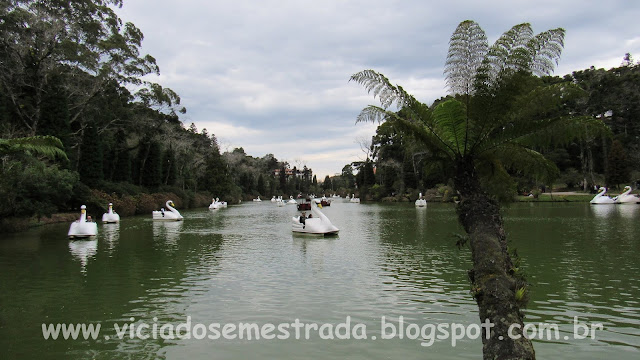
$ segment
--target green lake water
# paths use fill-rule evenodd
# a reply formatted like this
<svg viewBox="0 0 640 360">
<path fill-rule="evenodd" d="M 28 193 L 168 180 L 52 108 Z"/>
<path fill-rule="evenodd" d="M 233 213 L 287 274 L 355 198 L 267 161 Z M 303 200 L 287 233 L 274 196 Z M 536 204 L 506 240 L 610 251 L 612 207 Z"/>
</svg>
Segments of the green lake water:
<svg viewBox="0 0 640 360">
<path fill-rule="evenodd" d="M 240 204 L 214 212 L 207 209 L 183 211 L 184 222 L 153 222 L 150 216 L 123 218 L 119 225 L 100 225 L 96 240 L 67 240 L 68 224 L 53 224 L 17 234 L 0 235 L 0 358 L 5 359 L 300 359 L 348 358 L 353 359 L 482 359 L 481 339 L 437 340 L 427 347 L 425 339 L 408 336 L 382 339 L 382 319 L 398 329 L 400 317 L 415 329 L 430 324 L 478 324 L 477 307 L 470 294 L 466 271 L 471 267 L 469 249 L 458 250 L 454 233 L 461 233 L 452 204 L 428 204 L 427 209 L 417 209 L 411 204 L 352 204 L 339 200 L 322 210 L 341 231 L 338 237 L 327 238 L 292 235 L 290 222 L 295 206 L 278 207 L 270 202 Z M 640 358 L 640 205 L 594 206 L 580 203 L 517 203 L 504 210 L 507 236 L 522 258 L 522 267 L 533 285 L 525 322 L 557 324 L 561 338 L 533 340 L 538 359 L 636 359 Z M 311 328 L 309 338 L 296 338 L 292 326 L 288 338 L 209 339 L 211 324 L 256 324 L 263 329 L 266 324 L 293 324 L 297 318 L 300 323 L 329 327 L 342 328 L 366 327 L 366 338 L 330 339 Z M 42 324 L 101 324 L 97 339 L 44 340 Z M 192 333 L 181 332 L 183 339 L 155 338 L 141 339 L 135 334 L 119 332 L 125 324 L 144 328 L 143 335 L 151 336 L 153 327 L 185 326 Z M 584 325 L 602 324 L 593 338 L 574 339 L 574 316 Z"/>
</svg>

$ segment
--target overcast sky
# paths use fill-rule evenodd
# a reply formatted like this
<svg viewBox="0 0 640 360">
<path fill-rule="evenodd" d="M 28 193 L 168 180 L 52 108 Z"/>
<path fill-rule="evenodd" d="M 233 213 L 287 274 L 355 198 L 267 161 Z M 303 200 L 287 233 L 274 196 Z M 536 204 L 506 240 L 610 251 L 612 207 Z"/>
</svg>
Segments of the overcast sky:
<svg viewBox="0 0 640 360">
<path fill-rule="evenodd" d="M 268 153 L 293 165 L 307 164 L 320 179 L 339 172 L 345 164 L 365 158 L 359 142 L 375 134 L 375 124 L 355 124 L 356 117 L 365 106 L 379 103 L 359 85 L 348 81 L 352 74 L 367 69 L 379 71 L 427 105 L 447 93 L 444 82 L 443 71 L 450 36 L 461 21 L 474 20 L 484 29 L 491 43 L 515 24 L 530 22 L 536 33 L 559 27 L 566 28 L 565 47 L 555 74 L 562 75 L 593 66 L 608 69 L 622 64 L 624 54 L 628 52 L 640 59 L 640 2 L 633 0 L 584 1 L 572 0 L 503 1 L 343 0 L 241 0 L 227 1 L 205 0 L 126 0 L 118 13 L 124 22 L 133 22 L 145 35 L 142 51 L 155 57 L 162 75 L 148 78 L 180 94 L 187 113 L 181 117 L 186 126 L 193 122 L 200 129 L 205 128 L 216 136 L 223 151 L 242 146 L 249 155 L 261 157 Z"/>
</svg>

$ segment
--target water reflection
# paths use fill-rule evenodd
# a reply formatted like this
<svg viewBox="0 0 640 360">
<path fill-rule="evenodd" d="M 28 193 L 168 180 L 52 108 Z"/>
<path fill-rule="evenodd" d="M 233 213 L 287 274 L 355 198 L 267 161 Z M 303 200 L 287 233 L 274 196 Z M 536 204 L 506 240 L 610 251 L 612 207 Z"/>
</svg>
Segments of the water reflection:
<svg viewBox="0 0 640 360">
<path fill-rule="evenodd" d="M 164 242 L 169 248 L 177 248 L 179 237 L 180 239 L 180 233 L 183 227 L 184 221 L 153 221 L 153 234 L 154 238 L 161 238 Z"/>
<path fill-rule="evenodd" d="M 611 216 L 612 214 L 616 212 L 617 205 L 613 204 L 601 204 L 597 205 L 593 205 L 591 206 L 591 210 L 594 215 L 599 218 L 607 218 Z"/>
<path fill-rule="evenodd" d="M 116 246 L 118 242 L 120 234 L 120 223 L 108 223 L 102 225 L 101 233 L 108 245 L 108 249 L 109 253 L 112 253 Z"/>
<path fill-rule="evenodd" d="M 86 268 L 89 259 L 93 257 L 97 253 L 98 249 L 98 239 L 94 239 L 90 240 L 69 240 L 69 250 L 73 257 L 80 261 L 81 265 L 81 272 L 86 274 Z"/>
<path fill-rule="evenodd" d="M 416 220 L 417 230 L 418 234 L 421 238 L 424 237 L 426 229 L 426 222 L 427 212 L 427 208 L 426 206 L 424 207 L 416 207 Z"/>
<path fill-rule="evenodd" d="M 302 262 L 305 263 L 311 264 L 312 268 L 314 272 L 322 272 L 324 269 L 326 256 L 330 251 L 333 242 L 339 239 L 338 237 L 333 237 L 307 236 L 293 233 L 292 237 L 293 245 L 298 248 L 302 257 Z"/>
<path fill-rule="evenodd" d="M 619 204 L 618 209 L 622 217 L 630 219 L 635 217 L 640 211 L 638 210 L 640 206 L 635 204 L 623 204 L 625 205 L 620 205 Z"/>
</svg>

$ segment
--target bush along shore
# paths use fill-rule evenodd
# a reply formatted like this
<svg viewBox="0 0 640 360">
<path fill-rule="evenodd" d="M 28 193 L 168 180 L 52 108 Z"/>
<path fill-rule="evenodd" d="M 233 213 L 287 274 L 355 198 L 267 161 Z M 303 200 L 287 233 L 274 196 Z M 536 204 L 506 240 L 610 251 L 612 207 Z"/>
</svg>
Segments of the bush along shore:
<svg viewBox="0 0 640 360">
<path fill-rule="evenodd" d="M 201 208 L 209 205 L 213 197 L 211 194 L 202 192 L 196 193 L 191 192 L 175 191 L 147 193 L 141 193 L 133 195 L 110 193 L 101 190 L 91 189 L 82 204 L 78 203 L 76 211 L 72 212 L 54 213 L 50 215 L 27 217 L 7 217 L 0 219 L 0 232 L 15 232 L 25 230 L 32 227 L 61 222 L 72 222 L 79 217 L 81 205 L 87 205 L 87 214 L 96 219 L 101 219 L 103 213 L 107 212 L 109 203 L 113 203 L 114 210 L 123 217 L 148 214 L 165 206 L 166 200 L 172 200 L 175 204 L 177 209 Z"/>
</svg>

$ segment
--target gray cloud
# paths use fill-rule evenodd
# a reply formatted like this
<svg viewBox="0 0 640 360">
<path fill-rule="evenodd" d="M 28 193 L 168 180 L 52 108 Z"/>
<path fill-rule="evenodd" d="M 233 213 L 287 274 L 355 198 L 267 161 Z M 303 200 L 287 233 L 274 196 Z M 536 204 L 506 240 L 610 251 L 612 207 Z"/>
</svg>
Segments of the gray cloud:
<svg viewBox="0 0 640 360">
<path fill-rule="evenodd" d="M 618 66 L 626 52 L 640 54 L 639 5 L 630 1 L 449 1 L 349 1 L 343 0 L 307 1 L 203 1 L 199 0 L 167 1 L 126 0 L 118 12 L 123 20 L 132 22 L 145 33 L 143 51 L 156 57 L 162 76 L 148 78 L 178 92 L 189 112 L 182 119 L 187 125 L 192 122 L 216 135 L 224 146 L 243 146 L 249 154 L 259 157 L 272 152 L 279 160 L 304 160 L 320 177 L 340 171 L 343 165 L 363 156 L 355 137 L 374 135 L 375 125 L 354 125 L 357 114 L 365 105 L 378 103 L 362 87 L 348 81 L 351 74 L 366 69 L 376 69 L 427 104 L 446 94 L 442 72 L 450 36 L 460 21 L 471 19 L 479 23 L 492 41 L 515 24 L 529 21 L 537 32 L 561 26 L 567 30 L 565 50 L 555 74 L 561 75 L 593 66 L 607 68 Z"/>
</svg>

